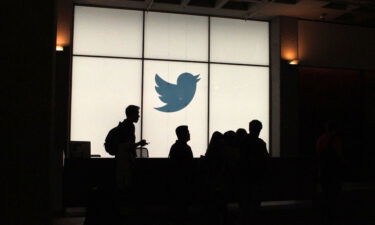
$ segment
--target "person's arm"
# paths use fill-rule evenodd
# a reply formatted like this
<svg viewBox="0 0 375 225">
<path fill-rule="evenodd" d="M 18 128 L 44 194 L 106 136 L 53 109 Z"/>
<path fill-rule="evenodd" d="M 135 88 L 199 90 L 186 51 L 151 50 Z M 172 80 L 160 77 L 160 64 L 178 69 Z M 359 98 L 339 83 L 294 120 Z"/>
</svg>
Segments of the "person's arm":
<svg viewBox="0 0 375 225">
<path fill-rule="evenodd" d="M 147 140 L 142 140 L 138 142 L 134 143 L 132 142 L 134 141 L 128 140 L 122 143 L 122 148 L 129 149 L 134 149 L 138 147 L 138 146 L 142 146 L 142 147 L 148 144 L 146 141 Z"/>
</svg>

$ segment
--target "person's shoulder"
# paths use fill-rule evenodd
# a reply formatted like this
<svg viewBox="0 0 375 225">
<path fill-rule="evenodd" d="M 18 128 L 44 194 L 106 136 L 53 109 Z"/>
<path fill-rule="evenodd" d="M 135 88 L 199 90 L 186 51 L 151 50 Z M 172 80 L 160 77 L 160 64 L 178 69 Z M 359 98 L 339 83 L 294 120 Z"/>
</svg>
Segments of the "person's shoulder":
<svg viewBox="0 0 375 225">
<path fill-rule="evenodd" d="M 266 145 L 266 143 L 263 139 L 259 138 L 257 138 L 257 141 L 262 144 L 265 145 Z"/>
<path fill-rule="evenodd" d="M 178 147 L 178 143 L 176 142 L 171 145 L 171 149 L 174 149 Z"/>
</svg>

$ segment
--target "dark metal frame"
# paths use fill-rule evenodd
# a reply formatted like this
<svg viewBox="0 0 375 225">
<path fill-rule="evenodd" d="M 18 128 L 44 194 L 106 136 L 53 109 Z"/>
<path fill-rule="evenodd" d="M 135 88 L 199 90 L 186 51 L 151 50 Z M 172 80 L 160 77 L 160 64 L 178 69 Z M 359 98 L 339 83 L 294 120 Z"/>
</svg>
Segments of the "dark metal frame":
<svg viewBox="0 0 375 225">
<path fill-rule="evenodd" d="M 161 11 L 151 11 L 154 12 L 158 12 L 162 13 L 190 15 L 203 16 L 208 18 L 208 57 L 207 61 L 181 60 L 172 59 L 150 58 L 144 58 L 145 36 L 145 13 L 149 12 L 146 10 L 137 9 L 120 7 L 115 7 L 103 6 L 80 4 L 73 4 L 73 21 L 71 33 L 71 39 L 70 60 L 69 92 L 68 121 L 68 138 L 67 142 L 71 141 L 71 111 L 72 89 L 72 67 L 73 57 L 84 57 L 103 58 L 122 59 L 126 59 L 141 60 L 142 69 L 141 70 L 142 73 L 141 78 L 141 107 L 143 110 L 144 86 L 144 62 L 148 60 L 159 61 L 173 62 L 196 63 L 202 63 L 207 64 L 207 69 L 208 85 L 207 92 L 208 90 L 207 117 L 207 146 L 210 138 L 210 70 L 211 64 L 215 64 L 239 66 L 265 67 L 269 68 L 269 140 L 269 151 L 272 156 L 271 140 L 272 140 L 271 134 L 272 136 L 272 113 L 271 104 L 272 100 L 271 89 L 271 41 L 270 22 L 262 20 L 251 20 L 254 21 L 264 22 L 268 23 L 269 39 L 269 61 L 268 65 L 250 64 L 215 62 L 211 62 L 211 17 L 223 18 L 240 19 L 235 17 L 213 16 L 199 14 L 181 13 Z M 132 57 L 108 56 L 102 55 L 89 55 L 73 54 L 74 44 L 73 38 L 74 36 L 74 22 L 75 6 L 83 6 L 88 7 L 101 8 L 122 9 L 136 11 L 142 11 L 143 17 L 142 26 L 142 58 Z M 141 135 L 141 140 L 143 137 L 143 111 L 141 111 L 140 131 Z"/>
</svg>

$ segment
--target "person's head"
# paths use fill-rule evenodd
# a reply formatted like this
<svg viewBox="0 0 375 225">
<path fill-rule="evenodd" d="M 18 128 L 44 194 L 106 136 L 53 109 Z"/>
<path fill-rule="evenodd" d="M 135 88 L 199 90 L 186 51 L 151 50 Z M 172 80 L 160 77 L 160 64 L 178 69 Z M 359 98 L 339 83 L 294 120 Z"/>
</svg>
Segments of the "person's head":
<svg viewBox="0 0 375 225">
<path fill-rule="evenodd" d="M 210 140 L 210 144 L 209 142 L 210 146 L 211 144 L 215 144 L 221 140 L 223 139 L 223 134 L 221 132 L 217 131 L 215 131 L 212 135 Z"/>
<path fill-rule="evenodd" d="M 247 135 L 247 131 L 243 128 L 239 128 L 238 130 L 237 128 L 236 135 L 236 143 L 238 146 L 242 144 L 243 140 L 245 140 L 245 139 Z"/>
<path fill-rule="evenodd" d="M 126 118 L 132 122 L 134 122 L 134 123 L 138 122 L 140 116 L 139 113 L 140 107 L 134 105 L 130 105 L 126 108 L 125 112 L 126 116 Z"/>
<path fill-rule="evenodd" d="M 237 128 L 236 135 L 239 139 L 240 138 L 245 137 L 247 135 L 247 131 L 243 128 L 239 128 L 238 130 Z"/>
<path fill-rule="evenodd" d="M 251 135 L 254 135 L 258 137 L 262 128 L 262 123 L 258 120 L 252 120 L 249 124 L 249 131 Z"/>
<path fill-rule="evenodd" d="M 212 157 L 213 155 L 217 155 L 220 153 L 217 151 L 221 150 L 218 148 L 222 145 L 224 137 L 224 136 L 221 132 L 217 131 L 215 131 L 212 135 L 206 152 L 206 156 L 208 157 Z"/>
<path fill-rule="evenodd" d="M 233 145 L 235 141 L 236 137 L 236 133 L 234 131 L 230 130 L 224 133 L 224 137 L 225 143 L 229 145 Z"/>
<path fill-rule="evenodd" d="M 188 128 L 188 126 L 184 125 L 177 127 L 175 131 L 177 136 L 178 140 L 186 142 L 190 140 L 190 134 Z"/>
</svg>

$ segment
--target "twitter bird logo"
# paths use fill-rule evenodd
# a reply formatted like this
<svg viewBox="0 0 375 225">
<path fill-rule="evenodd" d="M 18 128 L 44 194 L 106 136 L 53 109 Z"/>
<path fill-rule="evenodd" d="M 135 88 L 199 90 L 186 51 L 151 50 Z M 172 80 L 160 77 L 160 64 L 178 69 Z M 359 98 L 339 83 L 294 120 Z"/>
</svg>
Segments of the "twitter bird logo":
<svg viewBox="0 0 375 225">
<path fill-rule="evenodd" d="M 159 95 L 159 99 L 163 102 L 167 105 L 160 107 L 154 108 L 162 112 L 175 112 L 180 110 L 186 107 L 190 103 L 194 96 L 196 91 L 197 82 L 200 80 L 199 75 L 195 76 L 189 73 L 185 72 L 185 73 L 180 74 L 177 80 L 177 84 L 172 84 L 164 80 L 157 74 L 155 76 L 156 85 L 155 88 Z"/>
</svg>

